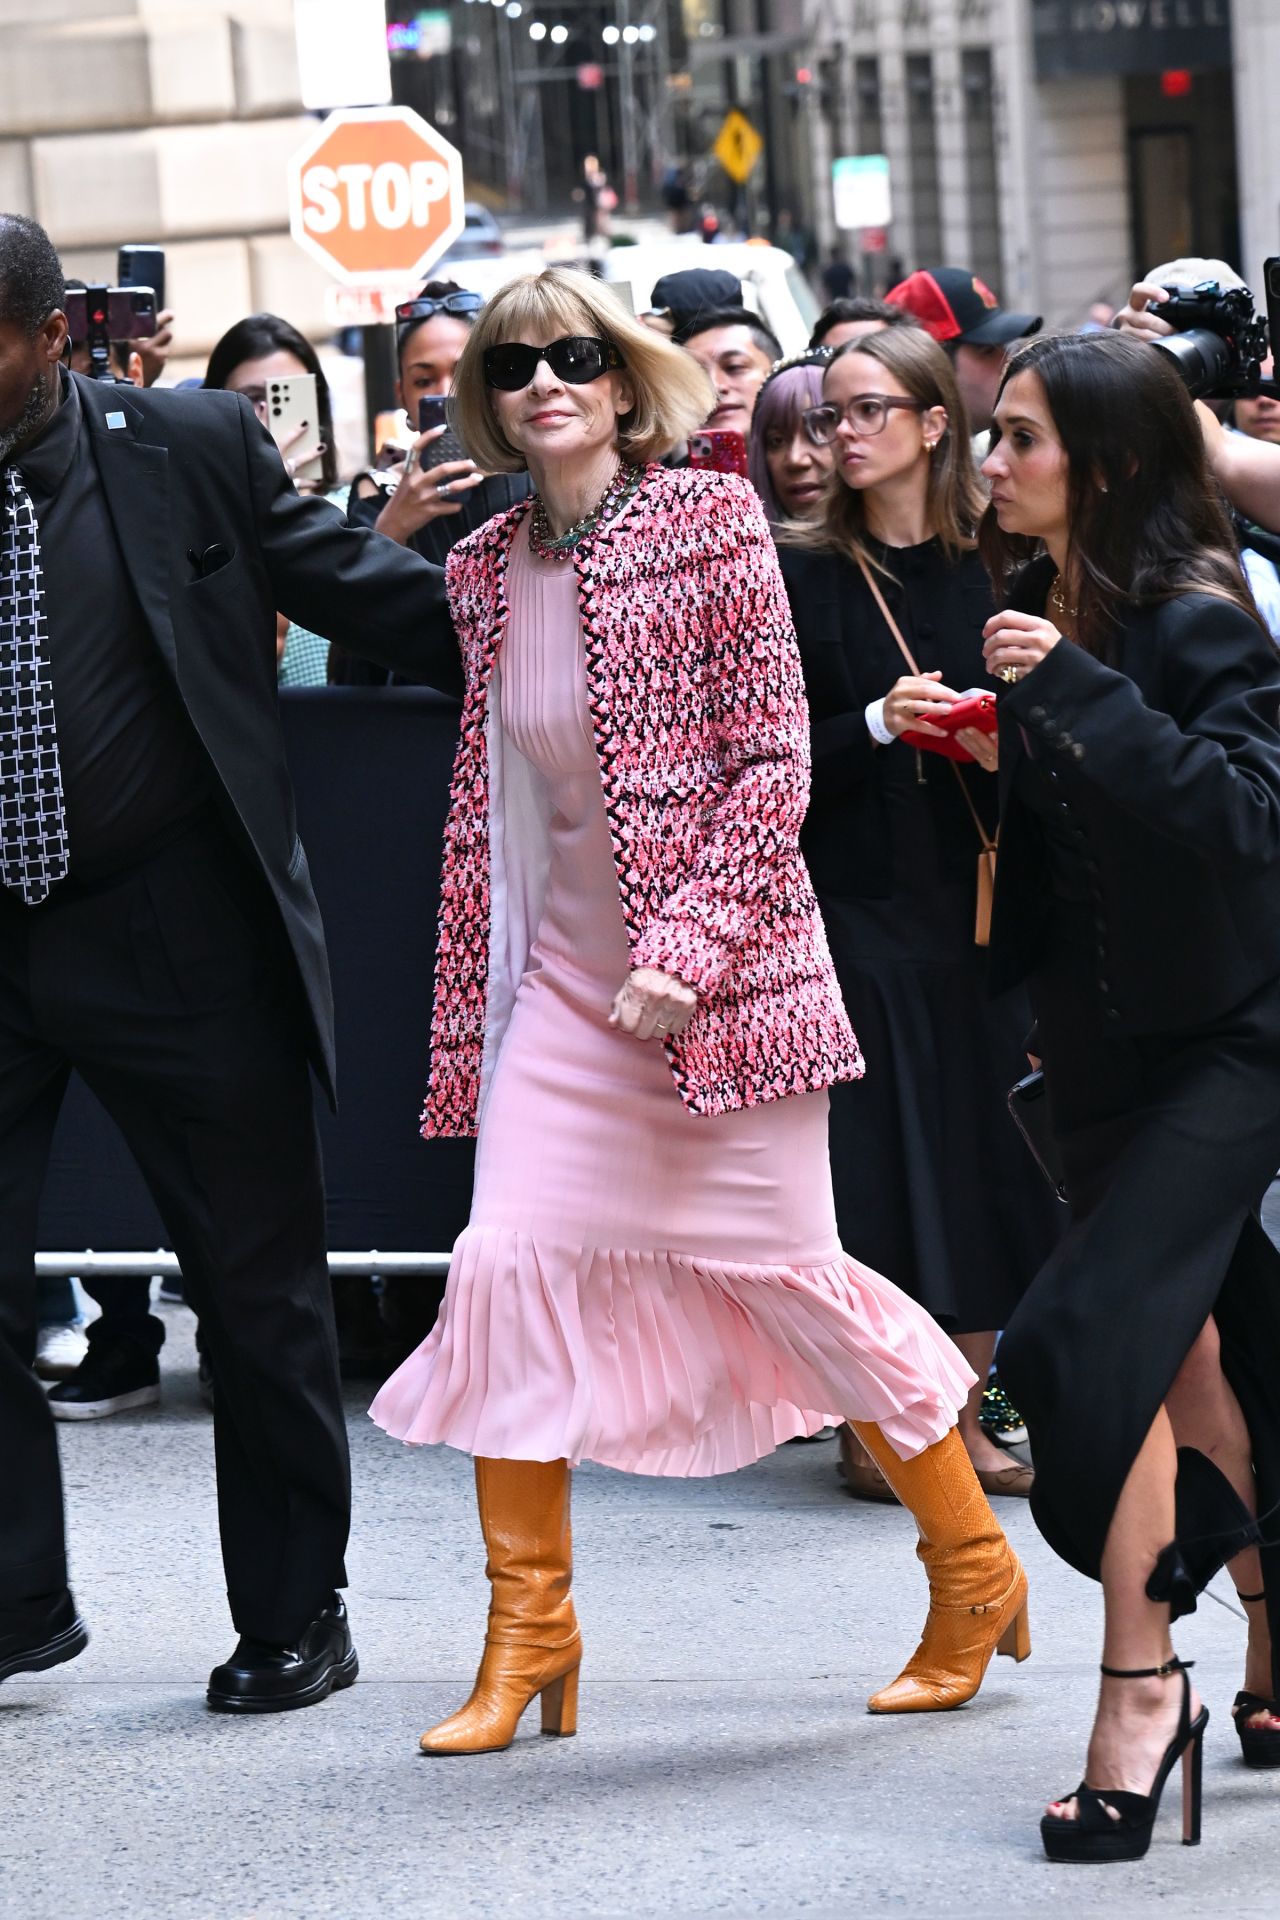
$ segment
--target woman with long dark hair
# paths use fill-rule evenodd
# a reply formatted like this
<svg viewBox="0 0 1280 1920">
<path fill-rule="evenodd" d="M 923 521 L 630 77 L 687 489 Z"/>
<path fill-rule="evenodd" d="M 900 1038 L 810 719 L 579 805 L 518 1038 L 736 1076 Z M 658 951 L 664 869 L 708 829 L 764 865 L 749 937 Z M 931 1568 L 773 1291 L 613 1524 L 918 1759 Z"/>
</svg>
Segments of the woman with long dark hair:
<svg viewBox="0 0 1280 1920">
<path fill-rule="evenodd" d="M 1280 1623 L 1280 1412 L 1280 1260 L 1261 1227 L 1257 1208 L 1280 1160 L 1280 660 L 1249 597 L 1185 388 L 1166 357 L 1120 335 L 1034 340 L 1012 357 L 999 397 L 982 547 L 1006 610 L 988 623 L 987 664 L 1002 681 L 1000 737 L 1003 820 L 992 956 L 996 985 L 1030 982 L 1053 1128 L 1074 1222 L 1015 1313 L 1001 1345 L 1001 1369 L 1028 1422 L 1036 1463 L 1033 1513 L 1052 1547 L 1104 1587 L 1103 1681 L 1082 1785 L 1042 1820 L 1045 1849 L 1057 1859 L 1134 1859 L 1146 1851 L 1164 1779 L 1180 1756 L 1185 1766 L 1184 1840 L 1199 1839 L 1199 1760 L 1206 1715 L 1172 1650 L 1169 1628 L 1224 1563 L 1244 1600 L 1250 1631 L 1235 1724 L 1247 1764 L 1280 1765 L 1276 1630 Z"/>
<path fill-rule="evenodd" d="M 835 476 L 821 518 L 779 534 L 780 556 L 801 649 L 812 723 L 814 788 L 802 839 L 843 992 L 868 1060 L 866 1079 L 831 1089 L 831 1153 L 839 1226 L 950 1330 L 978 1378 L 960 1417 L 960 1435 L 988 1494 L 1026 1495 L 1032 1473 L 986 1435 L 978 1418 L 996 1336 L 1052 1245 L 1055 1203 L 1028 1163 L 1005 1111 L 1006 1089 L 1019 1072 L 1030 1014 L 1022 992 L 989 998 L 985 949 L 976 943 L 978 855 L 997 827 L 996 741 L 978 731 L 962 737 L 973 758 L 964 766 L 902 741 L 907 730 L 936 735 L 932 720 L 985 678 L 981 634 L 995 604 L 974 540 L 985 500 L 971 456 L 963 407 L 946 353 L 920 328 L 885 329 L 838 350 L 824 377 L 822 403 L 805 416 L 810 435 L 835 452 Z M 885 1485 L 846 1427 L 841 1433 L 842 1473 L 854 1494 L 885 1499 Z"/>
<path fill-rule="evenodd" d="M 266 312 L 249 315 L 229 328 L 214 346 L 207 365 L 204 388 L 238 392 L 251 402 L 261 423 L 268 427 L 267 382 L 308 374 L 316 380 L 317 420 L 302 423 L 280 448 L 289 476 L 318 456 L 322 465 L 318 479 L 296 482 L 299 492 L 320 494 L 339 507 L 345 503 L 338 492 L 338 470 L 330 391 L 316 348 L 290 323 L 278 315 Z M 278 682 L 282 687 L 324 685 L 328 677 L 329 641 L 280 615 L 277 639 Z"/>
</svg>

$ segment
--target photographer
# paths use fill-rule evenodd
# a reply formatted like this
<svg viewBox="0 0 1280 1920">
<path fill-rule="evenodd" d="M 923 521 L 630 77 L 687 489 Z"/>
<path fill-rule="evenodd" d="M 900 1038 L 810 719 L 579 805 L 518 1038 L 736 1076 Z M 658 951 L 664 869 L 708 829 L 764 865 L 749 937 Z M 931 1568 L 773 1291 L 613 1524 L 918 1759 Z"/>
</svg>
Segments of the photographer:
<svg viewBox="0 0 1280 1920">
<path fill-rule="evenodd" d="M 1211 409 L 1200 399 L 1195 409 L 1202 431 L 1210 468 L 1232 507 L 1242 518 L 1272 532 L 1280 533 L 1280 446 L 1269 440 L 1229 432 Z M 1112 327 L 1153 343 L 1170 337 L 1176 330 L 1149 307 L 1166 305 L 1170 301 L 1169 285 L 1192 286 L 1215 280 L 1224 290 L 1243 289 L 1244 283 L 1232 267 L 1219 260 L 1183 259 L 1152 268 L 1130 291 L 1127 304 L 1116 314 Z"/>
</svg>

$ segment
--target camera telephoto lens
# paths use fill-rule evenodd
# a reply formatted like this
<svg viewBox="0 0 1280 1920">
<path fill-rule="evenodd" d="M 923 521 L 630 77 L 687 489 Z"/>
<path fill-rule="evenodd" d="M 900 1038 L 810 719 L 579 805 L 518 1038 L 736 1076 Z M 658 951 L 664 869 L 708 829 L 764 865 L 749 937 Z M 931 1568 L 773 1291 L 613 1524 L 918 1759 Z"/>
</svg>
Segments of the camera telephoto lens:
<svg viewBox="0 0 1280 1920">
<path fill-rule="evenodd" d="M 1220 335 L 1205 328 L 1194 328 L 1156 341 L 1155 346 L 1174 361 L 1193 398 L 1212 393 L 1228 383 L 1233 370 L 1234 358 L 1231 344 Z"/>
</svg>

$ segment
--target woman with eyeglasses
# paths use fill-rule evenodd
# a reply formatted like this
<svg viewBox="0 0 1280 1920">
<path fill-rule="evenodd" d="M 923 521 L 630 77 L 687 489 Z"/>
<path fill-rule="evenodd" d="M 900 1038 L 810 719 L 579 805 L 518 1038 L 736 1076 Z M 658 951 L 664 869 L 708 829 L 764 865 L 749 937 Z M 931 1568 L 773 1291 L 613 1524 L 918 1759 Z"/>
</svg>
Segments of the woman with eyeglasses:
<svg viewBox="0 0 1280 1920">
<path fill-rule="evenodd" d="M 996 1336 L 1053 1244 L 1055 1203 L 1006 1114 L 1007 1088 L 1026 1071 L 1023 1042 L 1031 1017 L 1021 992 L 990 1000 L 985 949 L 976 943 L 979 851 L 997 833 L 996 738 L 974 728 L 956 736 L 969 757 L 963 764 L 902 740 L 905 733 L 938 739 L 937 720 L 970 689 L 987 687 L 982 628 L 995 608 L 974 538 L 984 499 L 969 449 L 967 422 L 947 355 L 923 330 L 895 327 L 839 348 L 824 376 L 822 402 L 804 415 L 810 436 L 834 452 L 836 481 L 821 521 L 779 534 L 781 560 L 800 644 L 813 730 L 813 793 L 802 839 L 844 996 L 867 1059 L 867 1076 L 831 1090 L 831 1153 L 839 1231 L 951 1331 L 978 1379 L 960 1415 L 960 1433 L 984 1490 L 993 1495 L 1026 1495 L 1032 1470 L 990 1438 L 980 1419 Z M 847 1427 L 841 1434 L 841 1472 L 859 1497 L 892 1498 L 881 1474 Z"/>
<path fill-rule="evenodd" d="M 831 356 L 830 350 L 820 348 L 777 363 L 764 382 L 757 397 L 748 460 L 748 476 L 760 497 L 770 524 L 813 519 L 822 515 L 827 492 L 834 477 L 832 448 L 815 440 L 804 428 L 803 414 L 822 399 L 822 376 Z"/>
<path fill-rule="evenodd" d="M 530 470 L 536 494 L 453 549 L 447 580 L 468 683 L 446 843 L 426 1135 L 479 1133 L 472 1219 L 455 1247 L 440 1323 L 376 1398 L 373 1418 L 404 1441 L 452 1444 L 473 1453 L 492 1595 L 484 1658 L 468 1703 L 421 1738 L 427 1753 L 484 1752 L 509 1745 L 526 1704 L 541 1694 L 544 1731 L 573 1733 L 581 1646 L 570 1590 L 569 1469 L 585 1458 L 631 1472 L 685 1476 L 730 1471 L 838 1415 L 852 1415 L 920 1523 L 933 1601 L 921 1645 L 904 1675 L 872 1700 L 877 1711 L 931 1711 L 973 1695 L 995 1650 L 1027 1652 L 1026 1578 L 989 1510 L 953 1428 L 972 1378 L 954 1347 L 915 1304 L 843 1251 L 836 1233 L 827 1160 L 827 1086 L 862 1071 L 797 841 L 808 787 L 808 726 L 794 635 L 766 518 L 746 480 L 657 464 L 709 411 L 708 380 L 692 359 L 629 316 L 607 286 L 580 274 L 551 270 L 513 282 L 485 308 L 458 365 L 455 394 L 462 433 L 486 471 Z"/>
</svg>

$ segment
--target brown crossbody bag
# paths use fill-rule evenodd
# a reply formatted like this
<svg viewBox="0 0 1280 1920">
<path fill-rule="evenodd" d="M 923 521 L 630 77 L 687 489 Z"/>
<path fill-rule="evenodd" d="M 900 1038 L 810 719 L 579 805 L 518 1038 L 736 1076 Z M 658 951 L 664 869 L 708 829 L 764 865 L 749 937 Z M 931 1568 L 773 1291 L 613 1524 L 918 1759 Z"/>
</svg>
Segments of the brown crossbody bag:
<svg viewBox="0 0 1280 1920">
<path fill-rule="evenodd" d="M 974 823 L 980 842 L 977 871 L 975 927 L 974 937 L 977 946 L 989 946 L 998 848 L 998 833 L 994 839 L 988 835 L 959 766 L 953 760 L 949 762 Z M 870 591 L 912 674 L 922 678 L 921 671 L 867 563 L 859 556 L 859 566 Z"/>
</svg>

